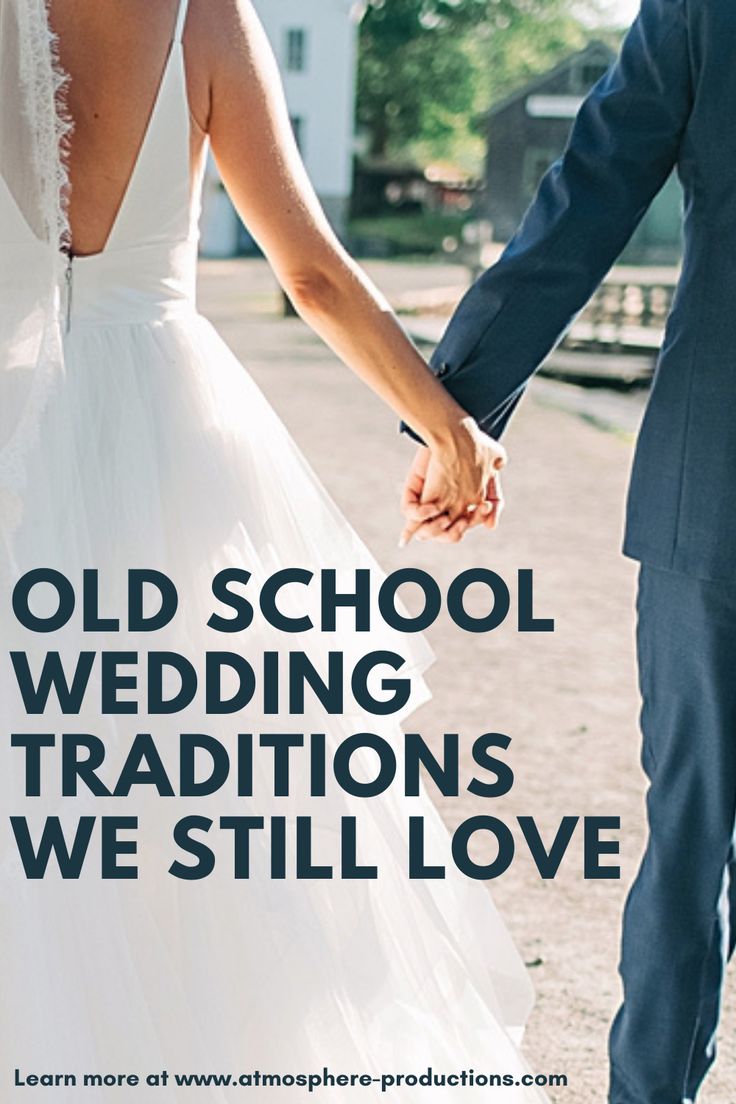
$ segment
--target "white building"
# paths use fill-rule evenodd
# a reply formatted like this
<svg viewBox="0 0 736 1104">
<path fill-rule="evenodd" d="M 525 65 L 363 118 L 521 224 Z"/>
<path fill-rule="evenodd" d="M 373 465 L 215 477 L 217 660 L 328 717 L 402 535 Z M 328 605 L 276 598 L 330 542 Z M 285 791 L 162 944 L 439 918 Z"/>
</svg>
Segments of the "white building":
<svg viewBox="0 0 736 1104">
<path fill-rule="evenodd" d="M 358 27 L 365 6 L 361 0 L 253 0 L 270 40 L 283 77 L 288 105 L 296 136 L 310 177 L 330 219 L 340 232 L 345 226 L 352 184 Z M 229 255 L 236 252 L 239 233 L 237 220 L 227 198 L 218 187 L 216 172 L 213 167 L 207 180 L 202 225 L 202 252 L 211 255 Z"/>
</svg>

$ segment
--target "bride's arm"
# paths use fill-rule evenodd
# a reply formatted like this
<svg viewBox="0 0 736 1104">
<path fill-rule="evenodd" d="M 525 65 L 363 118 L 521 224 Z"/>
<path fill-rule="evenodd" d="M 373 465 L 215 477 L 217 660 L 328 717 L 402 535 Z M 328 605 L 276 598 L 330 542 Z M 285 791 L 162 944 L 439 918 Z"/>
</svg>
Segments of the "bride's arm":
<svg viewBox="0 0 736 1104">
<path fill-rule="evenodd" d="M 503 463 L 503 449 L 479 431 L 475 423 L 432 375 L 379 292 L 342 247 L 328 223 L 305 172 L 292 131 L 277 67 L 259 20 L 247 0 L 225 0 L 209 9 L 223 14 L 206 31 L 209 47 L 211 145 L 224 183 L 242 219 L 262 249 L 297 311 L 350 368 L 424 439 L 447 472 L 447 485 L 439 498 L 451 517 L 457 517 L 467 504 L 482 501 L 490 470 Z"/>
</svg>

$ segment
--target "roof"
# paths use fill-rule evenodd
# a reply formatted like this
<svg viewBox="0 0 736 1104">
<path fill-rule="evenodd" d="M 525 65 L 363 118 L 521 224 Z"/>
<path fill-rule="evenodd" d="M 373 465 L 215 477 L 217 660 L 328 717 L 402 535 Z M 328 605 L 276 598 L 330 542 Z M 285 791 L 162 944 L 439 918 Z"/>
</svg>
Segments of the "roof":
<svg viewBox="0 0 736 1104">
<path fill-rule="evenodd" d="M 482 117 L 486 119 L 491 118 L 519 100 L 525 98 L 530 94 L 546 85 L 549 80 L 571 68 L 575 64 L 582 60 L 596 58 L 602 58 L 610 64 L 616 59 L 616 52 L 604 42 L 599 40 L 593 40 L 584 48 L 566 56 L 559 63 L 515 90 L 502 100 L 492 106 Z"/>
</svg>

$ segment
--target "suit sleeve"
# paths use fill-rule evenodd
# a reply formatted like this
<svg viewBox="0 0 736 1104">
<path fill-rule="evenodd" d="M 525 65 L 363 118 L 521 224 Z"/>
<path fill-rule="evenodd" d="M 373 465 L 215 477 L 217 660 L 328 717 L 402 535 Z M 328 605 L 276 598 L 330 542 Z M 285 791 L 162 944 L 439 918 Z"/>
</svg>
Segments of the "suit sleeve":
<svg viewBox="0 0 736 1104">
<path fill-rule="evenodd" d="M 548 170 L 520 226 L 497 263 L 478 279 L 462 300 L 430 362 L 431 369 L 461 405 L 493 436 L 500 437 L 530 378 L 599 285 L 673 169 L 691 110 L 692 80 L 686 0 L 643 0 L 639 15 L 627 33 L 617 61 L 593 88 L 579 110 L 564 155 Z"/>
</svg>

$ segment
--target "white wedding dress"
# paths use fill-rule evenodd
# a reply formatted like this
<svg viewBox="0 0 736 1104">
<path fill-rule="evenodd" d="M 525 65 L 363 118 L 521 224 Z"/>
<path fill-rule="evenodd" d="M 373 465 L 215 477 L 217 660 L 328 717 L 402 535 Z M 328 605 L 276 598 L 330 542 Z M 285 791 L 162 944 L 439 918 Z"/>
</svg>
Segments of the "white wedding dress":
<svg viewBox="0 0 736 1104">
<path fill-rule="evenodd" d="M 7 815 L 2 826 L 2 986 L 0 1026 L 3 1078 L 10 1072 L 171 1073 L 168 1086 L 135 1090 L 135 1100 L 225 1102 L 234 1091 L 223 1087 L 176 1088 L 174 1072 L 350 1073 L 491 1073 L 511 1075 L 512 1085 L 479 1092 L 470 1088 L 318 1089 L 314 1100 L 448 1101 L 482 1099 L 528 1104 L 545 1100 L 539 1089 L 519 1084 L 527 1069 L 517 1047 L 532 998 L 526 972 L 486 889 L 454 869 L 446 830 L 427 795 L 407 799 L 401 794 L 402 775 L 385 795 L 365 801 L 333 790 L 310 801 L 295 758 L 294 794 L 275 799 L 268 757 L 256 757 L 254 798 L 238 798 L 229 786 L 209 798 L 161 797 L 143 784 L 129 798 L 59 796 L 58 749 L 43 751 L 42 796 L 25 797 L 22 752 L 10 746 L 10 732 L 87 733 L 104 738 L 107 756 L 100 774 L 112 783 L 136 732 L 151 732 L 174 780 L 179 732 L 209 733 L 233 748 L 239 732 L 325 732 L 328 749 L 368 728 L 401 747 L 400 717 L 370 718 L 353 706 L 333 717 L 310 705 L 306 717 L 265 715 L 262 708 L 233 717 L 207 717 L 199 699 L 182 716 L 101 716 L 95 678 L 80 716 L 25 717 L 6 653 L 27 649 L 33 669 L 51 647 L 70 663 L 81 649 L 126 651 L 168 647 L 198 662 L 208 650 L 240 651 L 255 663 L 264 649 L 304 649 L 316 664 L 331 649 L 353 658 L 384 647 L 406 656 L 415 691 L 403 715 L 427 697 L 421 674 L 433 657 L 421 639 L 391 632 L 376 620 L 371 634 L 354 633 L 348 609 L 339 634 L 304 633 L 291 641 L 256 624 L 234 638 L 206 629 L 212 576 L 229 565 L 252 572 L 252 588 L 281 567 L 336 568 L 346 587 L 358 567 L 382 580 L 378 566 L 325 493 L 263 396 L 194 303 L 201 179 L 190 183 L 188 106 L 182 40 L 185 0 L 142 148 L 108 243 L 99 255 L 74 258 L 56 296 L 65 370 L 0 449 L 0 579 L 2 583 L 2 785 L 5 812 L 27 819 L 36 842 L 46 816 L 58 815 L 70 837 L 80 816 L 139 816 L 138 880 L 101 880 L 98 826 L 80 879 L 63 880 L 53 859 L 43 880 L 25 878 Z M 79 616 L 50 638 L 21 631 L 10 612 L 11 585 L 26 571 L 40 567 L 59 569 L 77 585 L 84 567 L 99 570 L 102 613 L 121 616 L 128 568 L 158 568 L 176 582 L 182 605 L 172 626 L 154 639 L 120 632 L 81 634 Z M 249 880 L 233 878 L 232 835 L 217 830 L 219 816 L 313 816 L 316 862 L 334 853 L 340 816 L 357 816 L 360 858 L 379 867 L 377 881 L 269 879 L 267 832 L 257 834 Z M 0 291 L 33 269 L 40 245 L 9 189 L 0 181 Z M 193 862 L 172 844 L 172 825 L 189 814 L 212 818 L 215 873 L 201 881 L 181 881 L 167 872 L 172 861 Z M 425 816 L 427 860 L 446 863 L 446 880 L 412 882 L 407 875 L 407 824 L 412 815 Z M 60 1086 L 48 1094 L 29 1088 L 3 1090 L 3 1099 L 86 1100 L 81 1088 Z M 307 1100 L 305 1089 L 250 1089 L 253 1100 Z M 121 1089 L 99 1088 L 89 1099 L 120 1099 Z M 11 393 L 0 363 L 0 408 Z"/>
</svg>

